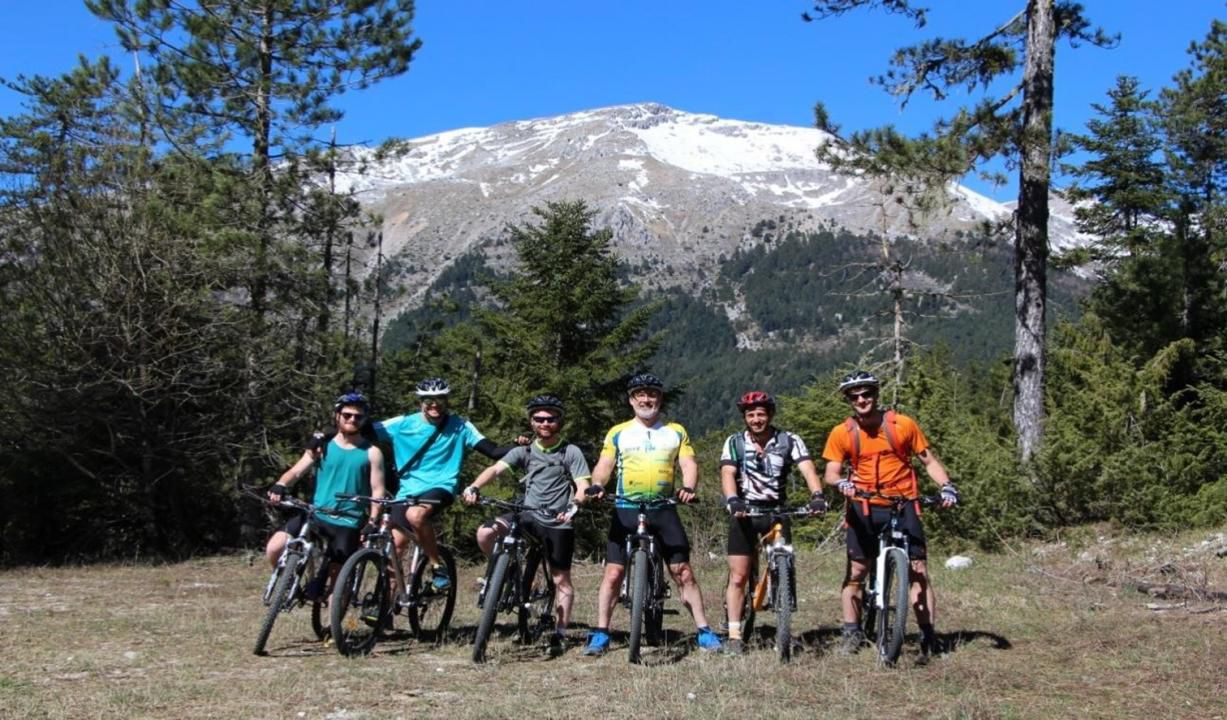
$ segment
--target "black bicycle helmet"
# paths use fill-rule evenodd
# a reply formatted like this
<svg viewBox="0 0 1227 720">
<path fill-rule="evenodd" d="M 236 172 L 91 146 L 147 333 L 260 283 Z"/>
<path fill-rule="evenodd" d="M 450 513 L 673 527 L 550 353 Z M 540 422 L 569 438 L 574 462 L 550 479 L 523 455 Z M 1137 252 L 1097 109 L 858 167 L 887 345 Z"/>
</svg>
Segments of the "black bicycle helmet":
<svg viewBox="0 0 1227 720">
<path fill-rule="evenodd" d="M 873 387 L 875 390 L 880 388 L 880 382 L 872 373 L 862 370 L 858 370 L 845 376 L 839 386 L 839 392 L 843 393 L 851 389 L 859 387 Z"/>
<path fill-rule="evenodd" d="M 628 382 L 627 387 L 628 394 L 634 393 L 637 389 L 653 389 L 663 393 L 664 386 L 662 381 L 656 375 L 649 373 L 639 373 L 632 376 Z"/>
<path fill-rule="evenodd" d="M 548 410 L 556 412 L 560 417 L 564 412 L 564 407 L 562 402 L 558 397 L 548 394 L 543 394 L 531 398 L 526 405 L 526 411 L 530 415 L 537 410 Z"/>
<path fill-rule="evenodd" d="M 450 388 L 446 380 L 436 377 L 432 377 L 423 380 L 416 385 L 416 395 L 420 398 L 445 397 L 450 394 Z"/>
<path fill-rule="evenodd" d="M 369 404 L 365 396 L 357 392 L 348 392 L 337 397 L 334 403 L 334 412 L 339 412 L 345 406 L 360 406 L 364 411 L 368 409 Z"/>
</svg>

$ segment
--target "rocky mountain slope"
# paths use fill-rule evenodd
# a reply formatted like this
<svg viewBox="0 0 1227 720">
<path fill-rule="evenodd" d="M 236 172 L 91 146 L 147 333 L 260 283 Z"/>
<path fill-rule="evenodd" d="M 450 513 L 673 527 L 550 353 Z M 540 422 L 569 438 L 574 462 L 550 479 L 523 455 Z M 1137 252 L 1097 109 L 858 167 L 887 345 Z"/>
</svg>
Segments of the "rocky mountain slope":
<svg viewBox="0 0 1227 720">
<path fill-rule="evenodd" d="M 457 258 L 478 249 L 496 266 L 509 260 L 509 249 L 499 243 L 507 224 L 530 220 L 532 207 L 551 201 L 584 199 L 597 212 L 596 227 L 612 229 L 616 251 L 635 271 L 635 279 L 646 289 L 680 288 L 692 294 L 712 285 L 723 259 L 763 241 L 752 229 L 766 219 L 802 232 L 841 226 L 857 234 L 873 233 L 939 240 L 976 232 L 977 225 L 1009 215 L 1011 209 L 958 185 L 949 188 L 950 205 L 916 226 L 867 180 L 833 173 L 816 160 L 814 150 L 833 137 L 817 129 L 747 122 L 689 113 L 650 103 L 613 107 L 479 128 L 457 130 L 400 142 L 388 156 L 365 148 L 356 152 L 365 169 L 340 175 L 341 188 L 352 188 L 368 209 L 383 217 L 384 256 L 394 265 L 394 283 L 406 289 L 391 313 L 418 303 L 429 284 Z M 1070 220 L 1057 211 L 1053 220 L 1054 246 L 1073 241 Z"/>
</svg>

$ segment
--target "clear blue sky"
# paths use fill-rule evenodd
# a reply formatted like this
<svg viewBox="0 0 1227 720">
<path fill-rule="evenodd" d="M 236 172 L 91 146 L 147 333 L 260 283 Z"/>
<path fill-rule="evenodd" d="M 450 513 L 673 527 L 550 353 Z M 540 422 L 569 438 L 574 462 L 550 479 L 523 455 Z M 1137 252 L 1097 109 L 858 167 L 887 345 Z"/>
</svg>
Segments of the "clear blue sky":
<svg viewBox="0 0 1227 720">
<path fill-rule="evenodd" d="M 929 25 L 918 33 L 905 19 L 867 10 L 816 23 L 803 23 L 799 15 L 811 5 L 803 0 L 704 0 L 613 0 L 599 3 L 576 0 L 532 0 L 520 3 L 468 0 L 418 0 L 415 28 L 425 45 L 407 74 L 370 90 L 346 96 L 341 103 L 347 114 L 337 129 L 342 142 L 372 142 L 634 102 L 655 101 L 683 110 L 746 120 L 809 126 L 815 100 L 823 100 L 835 121 L 849 131 L 891 122 L 910 132 L 926 128 L 942 107 L 918 100 L 905 109 L 867 78 L 885 70 L 892 49 L 928 36 L 976 37 L 1001 23 L 1025 3 L 1021 0 L 920 0 L 932 8 Z M 1146 88 L 1158 89 L 1188 63 L 1187 45 L 1204 38 L 1214 17 L 1227 18 L 1227 6 L 1220 0 L 1083 0 L 1090 19 L 1122 37 L 1117 50 L 1060 45 L 1057 56 L 1057 125 L 1077 132 L 1119 74 L 1137 75 Z M 71 68 L 79 54 L 119 53 L 111 28 L 93 18 L 77 0 L 0 0 L 4 6 L 0 31 L 0 78 L 20 74 L 56 74 Z M 0 115 L 17 111 L 19 97 L 0 88 Z M 989 189 L 972 181 L 977 190 L 1008 200 L 1012 189 Z"/>
</svg>

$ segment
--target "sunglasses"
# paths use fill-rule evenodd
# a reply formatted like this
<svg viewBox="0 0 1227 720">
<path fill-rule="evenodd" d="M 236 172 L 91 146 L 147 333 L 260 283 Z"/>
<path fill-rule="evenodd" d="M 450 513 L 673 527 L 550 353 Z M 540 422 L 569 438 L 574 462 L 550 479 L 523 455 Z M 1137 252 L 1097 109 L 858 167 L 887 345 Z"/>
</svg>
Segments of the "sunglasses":
<svg viewBox="0 0 1227 720">
<path fill-rule="evenodd" d="M 861 399 L 871 399 L 875 398 L 877 393 L 871 390 L 865 390 L 863 391 L 854 391 L 846 393 L 845 397 L 850 402 L 851 402 Z"/>
<path fill-rule="evenodd" d="M 360 413 L 350 412 L 343 412 L 339 413 L 343 419 L 347 421 L 360 421 L 364 418 L 364 414 Z"/>
<path fill-rule="evenodd" d="M 425 398 L 420 402 L 424 405 L 429 405 L 442 406 L 447 404 L 447 400 L 443 398 Z"/>
<path fill-rule="evenodd" d="M 536 423 L 541 424 L 556 424 L 560 422 L 560 418 L 558 416 L 550 415 L 543 415 L 539 416 L 532 416 L 531 420 Z"/>
</svg>

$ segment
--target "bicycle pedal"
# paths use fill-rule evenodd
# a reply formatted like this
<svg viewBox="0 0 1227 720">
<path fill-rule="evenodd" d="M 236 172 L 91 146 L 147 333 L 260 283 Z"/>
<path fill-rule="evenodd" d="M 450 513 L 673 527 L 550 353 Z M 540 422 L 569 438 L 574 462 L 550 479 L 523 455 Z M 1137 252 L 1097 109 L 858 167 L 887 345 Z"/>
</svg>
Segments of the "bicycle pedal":
<svg viewBox="0 0 1227 720">
<path fill-rule="evenodd" d="M 680 615 L 680 610 L 673 608 L 666 608 L 661 610 L 661 615 Z"/>
</svg>

